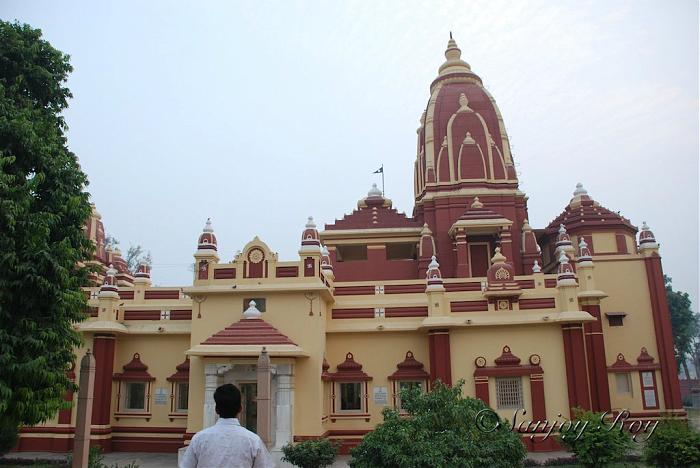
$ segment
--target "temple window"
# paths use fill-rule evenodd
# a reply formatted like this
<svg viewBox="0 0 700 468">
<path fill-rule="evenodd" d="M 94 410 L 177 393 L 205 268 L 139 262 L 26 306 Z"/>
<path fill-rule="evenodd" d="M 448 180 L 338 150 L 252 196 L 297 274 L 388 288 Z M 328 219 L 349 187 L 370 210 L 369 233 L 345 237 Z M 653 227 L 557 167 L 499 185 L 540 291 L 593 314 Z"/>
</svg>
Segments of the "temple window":
<svg viewBox="0 0 700 468">
<path fill-rule="evenodd" d="M 369 422 L 368 405 L 368 381 L 373 379 L 362 370 L 362 365 L 355 361 L 352 353 L 347 353 L 345 361 L 337 365 L 337 371 L 333 373 L 328 373 L 325 367 L 322 374 L 323 381 L 332 381 L 332 392 L 330 397 L 331 407 L 331 412 L 330 419 L 332 423 L 339 418 L 362 418 Z"/>
<path fill-rule="evenodd" d="M 338 384 L 340 396 L 340 411 L 363 411 L 362 396 L 362 383 L 358 382 L 340 382 Z"/>
<path fill-rule="evenodd" d="M 123 407 L 124 411 L 144 411 L 146 408 L 146 389 L 149 383 L 145 382 L 130 382 L 125 384 L 124 400 Z"/>
<path fill-rule="evenodd" d="M 171 383 L 171 405 L 169 417 L 171 421 L 176 418 L 181 417 L 186 417 L 188 409 L 189 385 L 189 357 L 186 357 L 185 361 L 176 366 L 176 372 L 166 379 Z"/>
<path fill-rule="evenodd" d="M 617 394 L 622 394 L 630 396 L 632 395 L 631 375 L 628 371 L 627 373 L 616 373 L 615 376 L 616 386 L 616 390 Z"/>
<path fill-rule="evenodd" d="M 495 381 L 496 383 L 497 409 L 518 409 L 523 408 L 523 398 L 522 377 L 496 377 Z"/>
<path fill-rule="evenodd" d="M 387 243 L 386 246 L 386 260 L 417 260 L 417 244 L 413 243 Z"/>
<path fill-rule="evenodd" d="M 623 320 L 626 316 L 626 313 L 622 312 L 613 312 L 609 313 L 605 313 L 606 316 L 608 320 L 608 325 L 612 327 L 617 326 L 623 326 Z"/>
<path fill-rule="evenodd" d="M 404 360 L 397 364 L 397 370 L 387 378 L 392 382 L 394 403 L 394 407 L 400 411 L 402 410 L 400 394 L 402 390 L 407 389 L 419 388 L 422 392 L 427 389 L 429 377 L 429 373 L 425 371 L 423 363 L 417 361 L 411 351 L 407 351 Z"/>
<path fill-rule="evenodd" d="M 114 378 L 118 383 L 116 416 L 121 416 L 137 414 L 140 416 L 146 416 L 150 417 L 150 403 L 151 383 L 156 379 L 147 372 L 148 367 L 140 360 L 140 353 L 135 353 L 131 361 L 123 366 L 123 372 L 114 374 Z"/>
<path fill-rule="evenodd" d="M 338 245 L 336 249 L 336 260 L 339 262 L 356 261 L 360 261 L 367 260 L 367 245 Z"/>
<path fill-rule="evenodd" d="M 658 409 L 658 401 L 655 376 L 653 371 L 642 371 L 640 374 L 643 404 L 644 409 Z"/>
<path fill-rule="evenodd" d="M 421 390 L 421 392 L 424 391 L 424 383 L 420 381 L 399 381 L 397 387 L 396 397 L 395 401 L 395 405 L 396 409 L 400 411 L 403 410 L 401 399 L 401 392 L 404 390 L 411 390 L 416 388 Z"/>
</svg>

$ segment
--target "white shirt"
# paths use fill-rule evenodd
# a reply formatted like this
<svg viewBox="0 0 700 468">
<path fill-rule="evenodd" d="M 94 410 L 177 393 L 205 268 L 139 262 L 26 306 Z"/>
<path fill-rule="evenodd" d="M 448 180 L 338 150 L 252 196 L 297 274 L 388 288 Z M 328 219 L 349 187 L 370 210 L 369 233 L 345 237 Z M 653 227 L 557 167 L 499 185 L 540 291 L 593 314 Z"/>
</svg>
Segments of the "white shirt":
<svg viewBox="0 0 700 468">
<path fill-rule="evenodd" d="M 180 463 L 180 468 L 217 468 L 222 467 L 239 468 L 271 468 L 275 466 L 267 449 L 258 435 L 241 426 L 237 418 L 219 418 L 216 424 L 195 434 L 192 439 Z"/>
</svg>

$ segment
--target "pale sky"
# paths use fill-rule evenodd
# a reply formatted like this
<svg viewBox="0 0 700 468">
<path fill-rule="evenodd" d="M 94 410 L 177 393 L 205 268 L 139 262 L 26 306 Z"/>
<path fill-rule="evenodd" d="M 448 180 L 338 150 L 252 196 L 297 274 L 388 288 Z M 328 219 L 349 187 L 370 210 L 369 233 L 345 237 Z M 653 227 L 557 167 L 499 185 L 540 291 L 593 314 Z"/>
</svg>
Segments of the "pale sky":
<svg viewBox="0 0 700 468">
<path fill-rule="evenodd" d="M 502 111 L 523 189 L 528 195 L 532 227 L 545 227 L 567 204 L 577 182 L 582 182 L 594 199 L 640 226 L 646 220 L 660 241 L 665 272 L 674 278 L 674 286 L 698 298 L 698 3 L 694 1 L 483 1 L 303 2 L 297 1 L 99 2 L 1 1 L 0 16 L 40 27 L 51 44 L 70 55 L 75 70 L 68 84 L 75 96 L 67 113 L 69 143 L 90 179 L 89 191 L 103 218 L 107 232 L 120 240 L 122 250 L 137 243 L 153 253 L 153 281 L 160 285 L 188 285 L 197 238 L 207 217 L 212 217 L 222 261 L 228 261 L 256 234 L 285 260 L 295 260 L 306 216 L 313 215 L 321 226 L 350 212 L 379 176 L 371 173 L 384 163 L 387 195 L 400 211 L 412 212 L 416 129 L 451 30 L 472 70 L 481 77 Z"/>
</svg>

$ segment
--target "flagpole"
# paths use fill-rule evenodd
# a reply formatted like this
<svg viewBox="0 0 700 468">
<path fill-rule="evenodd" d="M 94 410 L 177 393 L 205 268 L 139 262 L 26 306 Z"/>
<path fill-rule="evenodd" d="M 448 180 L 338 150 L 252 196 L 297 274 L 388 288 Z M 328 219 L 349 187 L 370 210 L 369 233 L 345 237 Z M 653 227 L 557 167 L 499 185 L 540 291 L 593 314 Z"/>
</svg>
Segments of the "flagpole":
<svg viewBox="0 0 700 468">
<path fill-rule="evenodd" d="M 381 169 L 382 169 L 381 173 L 382 179 L 382 195 L 384 198 L 385 194 L 385 190 L 384 175 L 384 170 L 383 165 L 382 163 Z"/>
</svg>

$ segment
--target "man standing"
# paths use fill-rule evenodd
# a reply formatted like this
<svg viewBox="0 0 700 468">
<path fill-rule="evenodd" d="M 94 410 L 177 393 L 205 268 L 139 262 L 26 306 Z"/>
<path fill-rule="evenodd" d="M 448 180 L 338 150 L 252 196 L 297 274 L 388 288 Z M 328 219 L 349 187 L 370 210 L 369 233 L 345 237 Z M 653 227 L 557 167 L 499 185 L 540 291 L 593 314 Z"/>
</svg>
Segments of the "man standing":
<svg viewBox="0 0 700 468">
<path fill-rule="evenodd" d="M 220 467 L 251 468 L 271 468 L 275 466 L 266 447 L 258 435 L 241 426 L 237 418 L 241 410 L 241 394 L 238 388 L 231 384 L 226 384 L 217 388 L 214 394 L 216 409 L 219 418 L 216 424 L 195 434 L 190 443 L 180 463 L 180 468 L 216 468 Z"/>
</svg>

